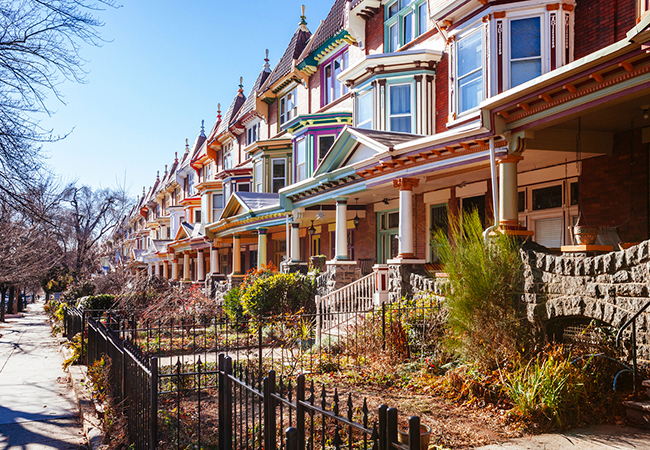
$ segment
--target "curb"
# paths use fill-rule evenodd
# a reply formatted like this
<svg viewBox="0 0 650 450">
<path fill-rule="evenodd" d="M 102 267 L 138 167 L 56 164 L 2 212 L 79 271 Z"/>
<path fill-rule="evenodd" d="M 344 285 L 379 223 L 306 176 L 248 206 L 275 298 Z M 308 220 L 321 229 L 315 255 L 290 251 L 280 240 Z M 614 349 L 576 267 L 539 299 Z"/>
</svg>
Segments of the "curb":
<svg viewBox="0 0 650 450">
<path fill-rule="evenodd" d="M 79 412 L 87 442 L 89 450 L 101 450 L 107 447 L 103 444 L 104 436 L 101 419 L 97 409 L 96 403 L 93 399 L 91 393 L 88 388 L 87 367 L 83 365 L 70 365 L 67 370 L 71 378 L 73 388 L 79 408 Z M 71 351 L 64 343 L 68 341 L 63 338 L 60 342 L 60 350 L 66 359 L 71 356 Z"/>
</svg>

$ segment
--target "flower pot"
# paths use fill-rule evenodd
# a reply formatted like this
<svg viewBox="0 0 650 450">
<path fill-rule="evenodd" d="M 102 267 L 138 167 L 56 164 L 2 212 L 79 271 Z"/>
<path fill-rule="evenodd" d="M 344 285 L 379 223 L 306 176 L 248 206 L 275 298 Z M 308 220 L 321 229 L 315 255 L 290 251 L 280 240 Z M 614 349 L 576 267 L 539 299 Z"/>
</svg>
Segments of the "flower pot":
<svg viewBox="0 0 650 450">
<path fill-rule="evenodd" d="M 420 425 L 420 450 L 427 450 L 430 440 L 431 432 L 431 428 L 426 425 Z M 409 445 L 409 435 L 408 431 L 398 430 L 398 441 L 403 444 Z"/>
<path fill-rule="evenodd" d="M 598 227 L 574 226 L 569 228 L 573 235 L 575 244 L 578 245 L 593 245 L 595 242 L 599 231 Z"/>
</svg>

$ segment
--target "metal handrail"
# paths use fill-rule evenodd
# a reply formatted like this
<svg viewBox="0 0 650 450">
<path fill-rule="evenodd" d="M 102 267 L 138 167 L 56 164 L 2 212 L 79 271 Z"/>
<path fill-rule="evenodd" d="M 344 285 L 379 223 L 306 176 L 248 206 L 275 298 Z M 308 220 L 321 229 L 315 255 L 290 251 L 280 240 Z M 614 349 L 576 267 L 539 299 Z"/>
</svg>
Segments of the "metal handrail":
<svg viewBox="0 0 650 450">
<path fill-rule="evenodd" d="M 632 374 L 633 378 L 634 398 L 638 400 L 637 373 L 637 357 L 636 334 L 636 320 L 644 311 L 650 307 L 650 301 L 648 301 L 636 314 L 623 325 L 620 327 L 615 340 L 615 346 L 618 347 L 621 335 L 624 329 L 626 329 L 631 323 L 632 327 L 632 355 L 633 363 Z"/>
</svg>

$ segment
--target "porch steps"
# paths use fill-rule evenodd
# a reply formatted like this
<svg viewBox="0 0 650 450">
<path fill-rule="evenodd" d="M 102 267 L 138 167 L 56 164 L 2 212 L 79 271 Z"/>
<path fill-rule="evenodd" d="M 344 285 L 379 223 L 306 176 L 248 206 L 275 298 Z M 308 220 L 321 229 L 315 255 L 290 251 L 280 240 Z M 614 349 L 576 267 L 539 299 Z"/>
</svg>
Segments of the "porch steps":
<svg viewBox="0 0 650 450">
<path fill-rule="evenodd" d="M 644 427 L 650 427 L 650 400 L 645 400 L 643 401 L 624 401 L 623 404 L 625 406 L 628 419 L 637 424 Z M 646 396 L 650 399 L 650 379 L 642 380 L 642 386 L 645 390 Z"/>
</svg>

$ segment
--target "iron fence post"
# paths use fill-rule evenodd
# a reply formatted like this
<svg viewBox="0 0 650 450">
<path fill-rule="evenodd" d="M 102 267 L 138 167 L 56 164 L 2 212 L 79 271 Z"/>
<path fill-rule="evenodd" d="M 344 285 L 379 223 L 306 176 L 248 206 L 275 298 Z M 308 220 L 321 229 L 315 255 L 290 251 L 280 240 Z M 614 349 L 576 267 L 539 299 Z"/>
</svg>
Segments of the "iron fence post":
<svg viewBox="0 0 650 450">
<path fill-rule="evenodd" d="M 303 374 L 298 376 L 296 390 L 296 423 L 298 438 L 298 447 L 300 450 L 304 450 L 306 441 L 305 436 L 305 408 L 302 403 L 305 398 L 305 378 Z"/>
<path fill-rule="evenodd" d="M 225 439 L 225 423 L 226 419 L 225 402 L 225 384 L 224 379 L 225 359 L 225 355 L 222 353 L 218 355 L 218 429 L 219 433 L 218 437 L 220 450 L 225 450 L 226 446 Z"/>
<path fill-rule="evenodd" d="M 262 345 L 263 341 L 262 336 L 262 325 L 260 324 L 258 328 L 258 376 L 261 376 L 263 368 L 263 364 Z"/>
<path fill-rule="evenodd" d="M 288 427 L 285 432 L 285 440 L 286 450 L 298 450 L 299 433 L 297 429 L 293 427 Z"/>
<path fill-rule="evenodd" d="M 232 359 L 226 356 L 225 361 L 225 419 L 226 417 L 225 426 L 225 450 L 231 450 L 233 441 L 233 418 L 231 413 L 232 411 L 232 398 L 233 394 L 232 389 L 232 382 L 230 378 L 232 374 Z"/>
<path fill-rule="evenodd" d="M 386 306 L 384 302 L 382 302 L 382 350 L 386 350 Z"/>
<path fill-rule="evenodd" d="M 378 431 L 379 437 L 379 450 L 387 450 L 387 439 L 388 435 L 387 430 L 387 411 L 388 407 L 384 404 L 379 406 L 378 415 L 378 423 L 379 427 Z"/>
<path fill-rule="evenodd" d="M 417 416 L 411 416 L 409 419 L 409 450 L 419 450 L 420 448 L 421 433 L 420 428 L 420 418 Z"/>
<path fill-rule="evenodd" d="M 150 449 L 155 450 L 157 447 L 157 431 L 158 425 L 157 421 L 158 401 L 158 358 L 153 356 L 150 360 L 151 376 L 150 410 Z"/>
<path fill-rule="evenodd" d="M 264 429 L 264 434 L 265 448 L 270 449 L 276 449 L 276 416 L 275 401 L 274 397 L 276 381 L 275 371 L 271 370 L 268 375 L 264 380 L 264 395 L 263 399 L 264 403 L 264 420 L 265 424 Z"/>
<path fill-rule="evenodd" d="M 634 399 L 638 401 L 637 373 L 637 356 L 636 333 L 636 319 L 632 323 L 632 348 L 633 370 L 633 377 Z"/>
<path fill-rule="evenodd" d="M 395 408 L 387 408 L 387 443 L 387 449 L 392 449 L 394 444 L 398 444 L 398 410 Z"/>
</svg>

